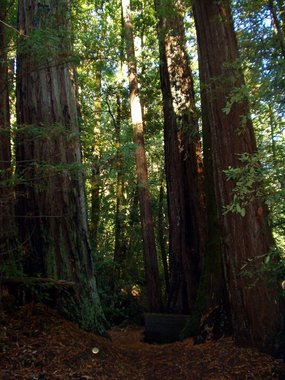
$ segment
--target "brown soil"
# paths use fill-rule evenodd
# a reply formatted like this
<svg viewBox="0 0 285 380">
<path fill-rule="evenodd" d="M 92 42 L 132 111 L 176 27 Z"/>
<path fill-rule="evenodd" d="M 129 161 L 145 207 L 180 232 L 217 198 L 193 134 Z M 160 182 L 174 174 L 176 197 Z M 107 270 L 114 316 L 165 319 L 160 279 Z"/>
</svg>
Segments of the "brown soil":
<svg viewBox="0 0 285 380">
<path fill-rule="evenodd" d="M 0 313 L 0 380 L 30 379 L 47 380 L 85 380 L 89 379 L 100 380 L 184 380 L 257 379 L 262 380 L 285 379 L 285 366 L 283 362 L 251 349 L 239 348 L 235 346 L 230 338 L 223 338 L 216 342 L 211 342 L 199 345 L 194 345 L 191 339 L 180 342 L 164 345 L 147 344 L 143 342 L 143 332 L 141 328 L 128 327 L 124 329 L 116 328 L 109 332 L 110 338 L 104 338 L 80 330 L 77 325 L 65 320 L 54 311 L 43 305 L 27 305 L 9 314 Z M 99 349 L 99 353 L 93 353 L 92 349 L 96 352 L 95 346 Z"/>
</svg>

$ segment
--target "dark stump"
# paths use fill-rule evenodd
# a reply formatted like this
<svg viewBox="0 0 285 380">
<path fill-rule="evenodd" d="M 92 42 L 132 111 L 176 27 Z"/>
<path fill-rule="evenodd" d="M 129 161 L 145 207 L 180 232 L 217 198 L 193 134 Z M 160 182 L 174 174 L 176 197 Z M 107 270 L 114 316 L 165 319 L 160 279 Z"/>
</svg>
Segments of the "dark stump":
<svg viewBox="0 0 285 380">
<path fill-rule="evenodd" d="M 145 342 L 152 343 L 161 343 L 159 344 L 169 343 L 181 340 L 180 336 L 183 329 L 190 315 L 167 314 L 151 313 L 146 313 L 145 316 L 145 325 L 144 338 Z"/>
</svg>

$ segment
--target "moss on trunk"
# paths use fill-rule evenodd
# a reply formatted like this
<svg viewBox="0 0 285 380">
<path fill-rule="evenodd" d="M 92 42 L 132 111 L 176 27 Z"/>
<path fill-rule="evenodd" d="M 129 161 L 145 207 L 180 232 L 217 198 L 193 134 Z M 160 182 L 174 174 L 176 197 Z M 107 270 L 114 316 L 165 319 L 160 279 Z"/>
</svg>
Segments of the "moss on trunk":
<svg viewBox="0 0 285 380">
<path fill-rule="evenodd" d="M 63 298 L 64 307 L 72 318 L 86 329 L 99 332 L 104 331 L 105 322 L 97 290 L 87 228 L 84 182 L 80 150 L 79 129 L 75 91 L 71 74 L 75 71 L 68 63 L 70 54 L 68 1 L 45 1 L 44 5 L 39 1 L 30 0 L 28 1 L 19 1 L 19 30 L 23 30 L 23 35 L 19 43 L 17 61 L 17 124 L 16 149 L 17 171 L 20 180 L 17 190 L 17 213 L 19 217 L 19 230 L 23 244 L 25 270 L 27 274 L 42 277 L 51 276 L 55 278 L 74 282 L 76 291 L 73 301 Z M 33 39 L 42 37 L 43 50 L 33 43 Z M 24 38 L 28 35 L 29 39 Z"/>
</svg>

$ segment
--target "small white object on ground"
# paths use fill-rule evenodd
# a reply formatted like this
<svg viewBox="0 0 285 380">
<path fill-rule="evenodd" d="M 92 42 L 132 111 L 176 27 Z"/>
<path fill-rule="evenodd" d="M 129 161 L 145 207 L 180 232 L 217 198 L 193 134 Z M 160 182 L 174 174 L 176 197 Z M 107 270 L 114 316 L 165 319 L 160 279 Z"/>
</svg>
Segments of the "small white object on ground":
<svg viewBox="0 0 285 380">
<path fill-rule="evenodd" d="M 95 347 L 92 348 L 92 353 L 94 354 L 98 354 L 99 352 L 99 348 Z"/>
</svg>

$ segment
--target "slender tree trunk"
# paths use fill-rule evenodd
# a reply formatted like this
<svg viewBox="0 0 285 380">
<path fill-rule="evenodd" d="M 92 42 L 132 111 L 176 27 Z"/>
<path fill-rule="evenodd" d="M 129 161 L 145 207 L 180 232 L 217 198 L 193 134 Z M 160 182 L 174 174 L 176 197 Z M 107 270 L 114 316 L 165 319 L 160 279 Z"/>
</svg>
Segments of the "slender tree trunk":
<svg viewBox="0 0 285 380">
<path fill-rule="evenodd" d="M 160 311 L 162 308 L 162 301 L 156 250 L 153 219 L 150 194 L 148 186 L 148 175 L 145 148 L 144 145 L 144 136 L 142 114 L 142 109 L 140 101 L 138 84 L 137 73 L 132 26 L 130 6 L 130 0 L 122 0 L 122 7 L 124 31 L 127 55 L 130 93 L 131 118 L 133 127 L 135 149 L 135 153 L 140 209 L 144 250 L 146 281 L 149 305 L 150 311 Z"/>
<path fill-rule="evenodd" d="M 99 157 L 96 155 L 93 157 L 94 161 L 92 164 L 91 177 L 91 208 L 90 237 L 91 245 L 95 252 L 98 250 L 98 230 L 100 222 L 100 215 L 101 211 L 100 202 L 100 170 Z"/>
<path fill-rule="evenodd" d="M 17 209 L 21 239 L 25 244 L 23 248 L 25 255 L 26 273 L 30 275 L 45 276 L 74 281 L 76 285 L 76 294 L 74 308 L 69 310 L 69 316 L 77 321 L 85 329 L 102 332 L 104 328 L 104 318 L 97 291 L 93 265 L 88 239 L 84 184 L 82 172 L 77 109 L 74 88 L 70 74 L 72 70 L 68 62 L 70 50 L 69 29 L 69 2 L 61 0 L 40 2 L 33 0 L 21 1 L 19 3 L 19 29 L 24 33 L 18 47 L 17 65 L 17 135 L 16 148 L 17 172 L 22 181 L 17 190 Z M 33 39 L 41 36 L 43 48 L 33 44 Z M 70 308 L 70 303 L 65 304 Z"/>
<path fill-rule="evenodd" d="M 274 166 L 276 163 L 276 157 L 277 159 L 276 152 L 275 129 L 277 125 L 277 121 L 276 123 L 274 112 L 270 106 L 269 107 L 268 111 L 269 113 L 270 132 L 271 143 L 271 147 L 273 160 Z"/>
<path fill-rule="evenodd" d="M 118 91 L 116 95 L 117 107 L 117 113 L 115 123 L 115 137 L 117 149 L 116 156 L 117 154 L 116 168 L 117 168 L 116 191 L 116 201 L 115 224 L 115 235 L 114 258 L 115 269 L 114 282 L 114 288 L 116 289 L 118 282 L 122 275 L 123 269 L 123 265 L 125 258 L 126 248 L 125 250 L 124 231 L 124 216 L 123 207 L 124 197 L 123 193 L 124 189 L 123 164 L 123 156 L 121 152 L 121 127 L 122 111 L 121 97 L 120 90 L 122 86 L 118 85 Z"/>
<path fill-rule="evenodd" d="M 200 142 L 193 86 L 193 80 L 186 48 L 185 33 L 183 23 L 184 10 L 180 1 L 164 0 L 156 0 L 155 3 L 159 19 L 158 28 L 160 51 L 160 63 L 161 85 L 163 97 L 165 144 L 166 175 L 168 195 L 170 255 L 170 281 L 169 310 L 178 313 L 187 313 L 191 312 L 196 298 L 204 252 L 205 231 L 204 233 L 205 218 L 203 172 Z M 169 8 L 173 9 L 170 13 Z"/>
<path fill-rule="evenodd" d="M 223 208 L 232 202 L 234 183 L 226 180 L 224 171 L 230 167 L 238 167 L 242 165 L 239 159 L 239 155 L 244 153 L 253 154 L 256 150 L 256 146 L 252 124 L 249 118 L 249 108 L 247 99 L 232 104 L 229 114 L 223 111 L 231 96 L 231 91 L 244 85 L 244 81 L 240 70 L 236 68 L 236 61 L 238 57 L 238 49 L 229 7 L 229 1 L 199 0 L 193 0 L 193 7 L 198 39 L 201 86 L 201 92 L 203 126 L 210 133 L 210 149 L 213 165 L 214 186 L 223 238 L 223 248 L 228 292 L 235 338 L 237 342 L 245 345 L 252 344 L 267 352 L 275 351 L 278 345 L 278 334 L 281 328 L 281 317 L 277 290 L 275 286 L 269 286 L 268 278 L 256 278 L 255 286 L 251 286 L 252 282 L 242 271 L 243 266 L 251 259 L 256 265 L 256 270 L 261 263 L 259 257 L 268 253 L 273 241 L 267 218 L 267 210 L 265 205 L 254 199 L 247 205 L 245 217 L 231 213 L 223 214 Z"/>
<path fill-rule="evenodd" d="M 282 22 L 282 27 L 284 33 L 285 23 L 285 5 L 283 0 L 277 0 L 278 7 L 279 11 L 280 18 Z"/>
<path fill-rule="evenodd" d="M 14 200 L 13 189 L 10 181 L 12 173 L 11 160 L 10 124 L 10 115 L 9 92 L 8 74 L 7 51 L 6 26 L 2 23 L 0 23 L 0 262 L 1 270 L 4 271 L 4 264 L 12 263 L 16 253 L 15 247 L 16 249 L 15 239 L 16 235 L 14 219 Z M 0 20 L 5 21 L 8 7 L 8 2 L 2 0 L 0 10 Z"/>
<path fill-rule="evenodd" d="M 128 273 L 132 271 L 130 269 L 133 265 L 133 254 L 134 248 L 136 241 L 136 236 L 137 235 L 132 232 L 139 229 L 140 222 L 139 217 L 139 202 L 138 189 L 139 188 L 135 187 L 130 195 L 130 209 L 128 218 L 127 223 L 127 231 L 126 236 L 127 234 L 126 253 L 126 268 Z"/>
<path fill-rule="evenodd" d="M 280 21 L 280 17 L 278 14 L 277 6 L 275 1 L 273 0 L 269 0 L 268 3 L 269 8 L 272 18 L 278 39 L 281 51 L 284 59 L 285 59 L 285 47 L 284 32 L 282 29 L 282 18 Z"/>
<path fill-rule="evenodd" d="M 164 212 L 165 207 L 164 206 L 165 192 L 164 173 L 162 173 L 162 177 L 161 179 L 159 196 L 158 215 L 158 227 L 157 225 L 158 233 L 158 239 L 160 248 L 160 252 L 163 266 L 164 273 L 165 287 L 165 299 L 168 299 L 170 287 L 169 276 L 168 254 L 167 249 L 167 237 L 166 230 L 167 218 Z"/>
<path fill-rule="evenodd" d="M 95 82 L 96 86 L 95 90 L 96 94 L 95 104 L 94 131 L 94 143 L 92 159 L 91 184 L 91 200 L 90 233 L 90 240 L 93 248 L 96 253 L 98 246 L 98 229 L 100 221 L 100 162 L 99 164 L 101 150 L 100 143 L 99 145 L 101 130 L 101 122 L 102 106 L 101 95 L 102 77 L 102 73 L 99 67 L 96 75 Z"/>
</svg>

